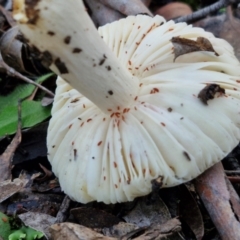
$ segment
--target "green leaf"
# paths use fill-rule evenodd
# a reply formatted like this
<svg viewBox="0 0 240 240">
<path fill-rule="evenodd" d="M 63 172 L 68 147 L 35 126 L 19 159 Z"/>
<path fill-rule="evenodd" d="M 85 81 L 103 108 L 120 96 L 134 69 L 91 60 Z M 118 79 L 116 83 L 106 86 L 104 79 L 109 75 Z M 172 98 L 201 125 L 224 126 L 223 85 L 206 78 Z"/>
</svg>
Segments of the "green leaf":
<svg viewBox="0 0 240 240">
<path fill-rule="evenodd" d="M 18 105 L 18 101 L 19 99 L 23 99 L 31 95 L 35 89 L 37 87 L 31 84 L 20 84 L 9 94 L 5 96 L 0 96 L 0 114 L 3 109 L 4 108 L 8 106 L 16 106 Z M 53 73 L 49 73 L 40 77 L 35 81 L 40 84 L 41 83 L 48 79 L 49 77 L 53 76 Z M 0 126 L 1 128 L 1 124 Z"/>
<path fill-rule="evenodd" d="M 4 240 L 8 240 L 8 236 L 10 235 L 11 231 L 11 229 L 8 216 L 7 216 L 1 212 L 0 213 L 0 237 Z"/>
<path fill-rule="evenodd" d="M 18 104 L 18 100 L 26 98 L 32 94 L 36 87 L 31 84 L 21 84 L 16 87 L 13 92 L 12 92 L 6 96 L 0 96 L 0 138 L 6 135 L 15 133 L 17 129 L 18 117 L 18 112 L 17 108 Z M 41 102 L 29 100 L 22 101 L 21 111 L 22 123 L 22 128 L 26 128 L 31 127 L 41 122 L 50 116 L 51 106 L 45 107 L 41 106 Z M 36 81 L 37 83 L 41 83 L 48 79 L 49 77 L 53 76 L 53 73 L 49 73 L 39 77 Z"/>
<path fill-rule="evenodd" d="M 42 232 L 36 230 L 29 227 L 25 227 L 26 239 L 27 240 L 41 239 L 44 235 Z"/>
<path fill-rule="evenodd" d="M 8 240 L 21 240 L 25 239 L 26 235 L 22 229 L 20 229 L 13 232 L 13 233 L 9 235 Z"/>
<path fill-rule="evenodd" d="M 51 108 L 50 106 L 46 107 L 41 106 L 41 102 L 27 100 L 22 103 L 21 109 L 22 123 L 22 128 L 26 128 L 31 127 L 41 122 L 47 118 L 51 115 Z M 0 138 L 8 134 L 12 134 L 16 132 L 17 128 L 18 116 L 18 111 L 17 106 L 8 106 L 4 108 L 0 114 Z"/>
</svg>

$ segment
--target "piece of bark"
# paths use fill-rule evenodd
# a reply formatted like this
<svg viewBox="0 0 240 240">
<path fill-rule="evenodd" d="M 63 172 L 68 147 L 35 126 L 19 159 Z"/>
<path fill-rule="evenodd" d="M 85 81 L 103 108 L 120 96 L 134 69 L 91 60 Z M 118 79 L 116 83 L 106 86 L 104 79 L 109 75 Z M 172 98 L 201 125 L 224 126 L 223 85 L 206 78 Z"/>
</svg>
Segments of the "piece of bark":
<svg viewBox="0 0 240 240">
<path fill-rule="evenodd" d="M 218 163 L 209 169 L 201 175 L 195 180 L 195 185 L 196 189 L 202 200 L 211 218 L 219 233 L 222 240 L 226 240 L 239 239 L 240 233 L 240 224 L 237 220 L 232 210 L 230 203 L 230 195 L 226 185 L 224 171 L 221 163 Z"/>
</svg>

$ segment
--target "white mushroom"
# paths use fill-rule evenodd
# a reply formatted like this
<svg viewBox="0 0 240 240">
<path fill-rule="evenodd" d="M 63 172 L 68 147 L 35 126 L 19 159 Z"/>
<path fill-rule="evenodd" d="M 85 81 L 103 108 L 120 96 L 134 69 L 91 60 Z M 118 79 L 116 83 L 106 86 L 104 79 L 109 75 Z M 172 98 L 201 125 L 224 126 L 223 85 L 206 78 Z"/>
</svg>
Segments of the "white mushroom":
<svg viewBox="0 0 240 240">
<path fill-rule="evenodd" d="M 232 47 L 226 42 L 199 28 L 194 28 L 183 23 L 166 22 L 160 15 L 153 18 L 141 15 L 126 18 L 100 28 L 98 36 L 81 0 L 40 0 L 30 4 L 29 1 L 14 0 L 14 16 L 26 38 L 42 52 L 51 54 L 53 61 L 51 68 L 60 76 L 57 81 L 57 89 L 47 139 L 49 158 L 54 172 L 59 179 L 62 189 L 72 198 L 83 203 L 95 200 L 110 203 L 130 201 L 136 197 L 145 195 L 151 192 L 151 180 L 162 176 L 163 187 L 169 187 L 191 180 L 222 159 L 238 144 L 240 137 L 240 95 L 239 91 L 240 73 L 240 64 L 234 55 Z M 215 51 L 197 51 L 181 55 L 175 59 L 172 40 L 173 36 L 195 41 L 199 36 L 209 40 Z M 226 91 L 213 93 L 214 98 L 205 104 L 197 96 L 208 84 L 215 84 Z"/>
</svg>

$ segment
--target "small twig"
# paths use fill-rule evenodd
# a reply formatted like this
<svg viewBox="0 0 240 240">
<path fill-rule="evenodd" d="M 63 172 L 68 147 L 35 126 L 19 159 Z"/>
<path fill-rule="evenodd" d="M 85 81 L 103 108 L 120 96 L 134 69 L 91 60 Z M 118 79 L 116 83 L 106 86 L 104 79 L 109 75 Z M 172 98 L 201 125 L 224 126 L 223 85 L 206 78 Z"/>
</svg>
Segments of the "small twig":
<svg viewBox="0 0 240 240">
<path fill-rule="evenodd" d="M 232 3 L 228 0 L 219 0 L 219 1 L 211 5 L 201 9 L 189 15 L 180 17 L 174 20 L 176 23 L 180 22 L 184 22 L 191 23 L 197 20 L 205 17 L 211 13 L 216 11 L 231 4 Z"/>
<path fill-rule="evenodd" d="M 70 206 L 71 200 L 71 199 L 66 195 L 63 201 L 57 214 L 55 223 L 61 223 L 65 221 L 67 217 L 67 213 Z"/>
<path fill-rule="evenodd" d="M 240 176 L 227 176 L 228 180 L 232 183 L 240 183 Z"/>
<path fill-rule="evenodd" d="M 228 174 L 240 174 L 240 170 L 225 170 L 225 173 Z"/>
<path fill-rule="evenodd" d="M 16 77 L 28 83 L 32 84 L 42 90 L 48 94 L 52 97 L 54 97 L 54 93 L 53 93 L 49 90 L 43 86 L 24 76 L 8 65 L 3 61 L 2 56 L 0 56 L 0 66 L 4 68 L 6 70 L 7 74 L 11 76 Z"/>
</svg>

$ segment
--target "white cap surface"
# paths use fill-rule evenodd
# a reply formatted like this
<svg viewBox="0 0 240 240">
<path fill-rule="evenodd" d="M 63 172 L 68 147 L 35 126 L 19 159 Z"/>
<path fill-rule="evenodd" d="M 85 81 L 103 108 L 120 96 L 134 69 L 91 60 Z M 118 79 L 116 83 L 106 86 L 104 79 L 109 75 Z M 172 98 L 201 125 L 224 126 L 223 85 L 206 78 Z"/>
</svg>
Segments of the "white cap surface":
<svg viewBox="0 0 240 240">
<path fill-rule="evenodd" d="M 99 29 L 99 33 L 118 58 L 129 71 L 139 79 L 139 92 L 135 102 L 130 108 L 122 109 L 118 112 L 107 114 L 102 113 L 93 103 L 73 89 L 66 82 L 59 78 L 53 112 L 53 117 L 50 123 L 48 138 L 49 159 L 64 191 L 73 198 L 84 203 L 95 200 L 111 203 L 130 201 L 136 197 L 148 194 L 151 190 L 151 180 L 163 175 L 163 188 L 177 185 L 195 178 L 205 170 L 222 159 L 238 144 L 240 137 L 239 127 L 240 121 L 240 99 L 239 86 L 240 68 L 238 60 L 234 56 L 233 51 L 229 44 L 198 28 L 193 28 L 183 23 L 176 24 L 171 21 L 152 29 L 147 33 L 151 26 L 166 22 L 160 17 L 150 18 L 146 16 L 128 17 L 128 18 L 105 26 Z M 174 61 L 173 45 L 170 40 L 175 36 L 179 36 L 193 40 L 200 36 L 209 39 L 219 56 L 211 52 L 196 52 L 180 56 Z M 208 105 L 203 104 L 197 96 L 206 85 L 213 83 L 218 84 L 225 89 L 225 94 L 208 101 Z M 143 33 L 147 35 L 141 40 Z"/>
<path fill-rule="evenodd" d="M 142 15 L 129 17 L 105 26 L 99 29 L 99 36 L 96 32 L 84 9 L 82 1 L 70 0 L 40 0 L 31 5 L 28 1 L 24 10 L 23 0 L 14 0 L 19 4 L 15 16 L 19 23 L 21 30 L 29 41 L 42 52 L 48 52 L 53 58 L 52 70 L 61 75 L 57 81 L 57 87 L 47 139 L 49 159 L 54 172 L 59 179 L 62 189 L 72 198 L 83 203 L 96 200 L 111 203 L 130 201 L 139 196 L 145 195 L 151 192 L 151 180 L 162 177 L 163 187 L 168 187 L 183 183 L 196 177 L 208 168 L 221 160 L 238 144 L 240 137 L 240 64 L 234 55 L 232 47 L 224 40 L 219 39 L 199 28 L 194 28 L 183 23 L 176 24 L 172 21 L 166 22 L 160 15 L 153 18 Z M 175 57 L 172 37 L 196 41 L 200 37 L 208 39 L 215 51 L 196 51 Z M 201 91 L 214 83 L 226 92 L 209 93 L 213 98 L 203 102 L 198 96 Z"/>
</svg>

